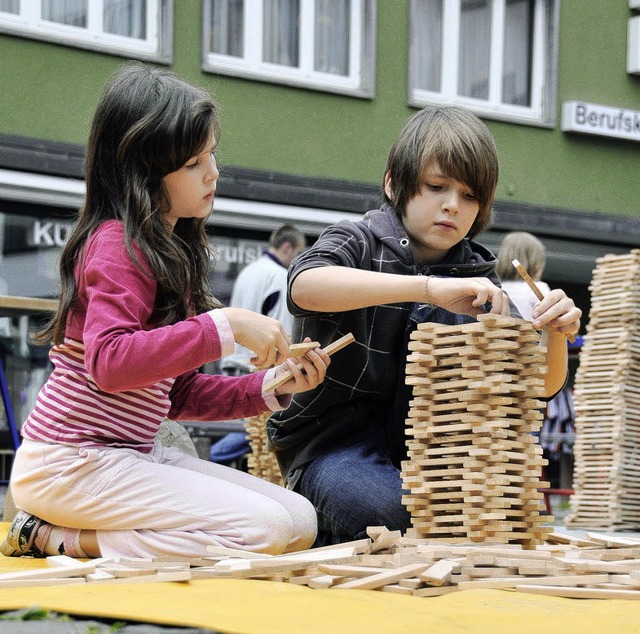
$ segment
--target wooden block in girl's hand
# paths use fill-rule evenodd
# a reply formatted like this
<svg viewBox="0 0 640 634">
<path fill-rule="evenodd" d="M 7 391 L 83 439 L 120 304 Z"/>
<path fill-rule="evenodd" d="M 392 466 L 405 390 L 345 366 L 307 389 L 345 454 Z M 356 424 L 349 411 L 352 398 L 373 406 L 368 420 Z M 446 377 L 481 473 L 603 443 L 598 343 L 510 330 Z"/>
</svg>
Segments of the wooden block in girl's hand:
<svg viewBox="0 0 640 634">
<path fill-rule="evenodd" d="M 323 350 L 326 354 L 330 356 L 355 340 L 355 339 L 352 333 L 348 333 L 325 347 Z M 292 378 L 293 374 L 289 371 L 286 371 L 278 377 L 269 382 L 263 386 L 263 393 L 273 390 L 285 383 Z M 302 369 L 302 363 L 297 366 Z"/>
<path fill-rule="evenodd" d="M 289 354 L 289 358 L 299 358 L 303 356 L 310 350 L 321 347 L 319 342 L 304 342 L 290 345 Z"/>
</svg>

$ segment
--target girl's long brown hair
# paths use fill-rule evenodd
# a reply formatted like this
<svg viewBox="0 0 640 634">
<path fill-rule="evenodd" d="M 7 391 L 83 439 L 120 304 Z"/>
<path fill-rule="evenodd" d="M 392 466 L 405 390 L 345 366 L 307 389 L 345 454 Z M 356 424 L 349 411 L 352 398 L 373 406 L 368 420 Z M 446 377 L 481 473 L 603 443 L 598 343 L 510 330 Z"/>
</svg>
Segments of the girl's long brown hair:
<svg viewBox="0 0 640 634">
<path fill-rule="evenodd" d="M 73 309 L 77 296 L 74 268 L 81 257 L 84 244 L 101 223 L 111 219 L 123 221 L 127 252 L 145 275 L 133 249 L 134 243 L 140 249 L 158 286 L 153 319 L 159 325 L 171 324 L 219 305 L 211 295 L 209 277 L 210 251 L 205 229 L 205 219 L 186 218 L 178 220 L 172 233 L 163 215 L 169 206 L 162 184 L 163 177 L 179 169 L 192 157 L 200 153 L 210 140 L 212 132 L 219 138 L 218 108 L 208 93 L 185 82 L 169 72 L 137 63 L 124 66 L 111 77 L 99 102 L 93 120 L 86 155 L 86 198 L 75 225 L 62 251 L 60 263 L 61 289 L 59 309 L 52 319 L 35 337 L 37 343 L 63 343 L 69 309 Z"/>
</svg>

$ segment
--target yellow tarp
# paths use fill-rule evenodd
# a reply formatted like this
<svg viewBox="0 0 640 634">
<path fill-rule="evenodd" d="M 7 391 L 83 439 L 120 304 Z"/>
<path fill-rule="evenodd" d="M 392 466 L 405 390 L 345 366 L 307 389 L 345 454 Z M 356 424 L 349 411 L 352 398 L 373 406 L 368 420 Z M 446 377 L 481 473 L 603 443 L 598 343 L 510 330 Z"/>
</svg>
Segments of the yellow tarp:
<svg viewBox="0 0 640 634">
<path fill-rule="evenodd" d="M 525 594 L 513 591 L 487 590 L 462 591 L 435 598 L 420 598 L 363 590 L 316 590 L 285 583 L 250 580 L 221 580 L 217 579 L 175 583 L 104 585 L 91 584 L 68 586 L 0 589 L 0 611 L 36 606 L 59 612 L 92 617 L 148 622 L 169 625 L 202 627 L 233 634 L 441 634 L 512 634 L 516 632 L 534 632 L 538 634 L 614 634 L 640 633 L 640 601 L 566 599 Z M 0 573 L 47 566 L 43 560 L 5 558 L 0 555 Z M 0 524 L 0 535 L 4 535 L 6 524 Z"/>
</svg>

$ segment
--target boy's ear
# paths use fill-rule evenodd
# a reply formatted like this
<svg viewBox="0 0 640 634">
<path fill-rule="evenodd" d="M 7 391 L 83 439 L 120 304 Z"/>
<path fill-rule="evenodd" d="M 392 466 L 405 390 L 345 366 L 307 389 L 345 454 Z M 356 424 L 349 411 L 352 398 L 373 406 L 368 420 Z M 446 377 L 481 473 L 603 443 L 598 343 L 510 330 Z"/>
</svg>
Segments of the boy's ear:
<svg viewBox="0 0 640 634">
<path fill-rule="evenodd" d="M 384 189 L 385 195 L 390 199 L 388 200 L 393 200 L 393 191 L 390 172 L 385 173 L 384 182 Z"/>
</svg>

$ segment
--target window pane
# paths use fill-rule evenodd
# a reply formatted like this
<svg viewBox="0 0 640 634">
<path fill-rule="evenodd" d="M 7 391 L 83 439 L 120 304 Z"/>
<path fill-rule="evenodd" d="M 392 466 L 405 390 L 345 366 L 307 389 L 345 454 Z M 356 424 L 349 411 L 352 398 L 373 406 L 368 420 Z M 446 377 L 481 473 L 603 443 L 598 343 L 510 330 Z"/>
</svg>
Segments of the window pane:
<svg viewBox="0 0 640 634">
<path fill-rule="evenodd" d="M 350 0 L 316 0 L 315 21 L 315 44 L 314 67 L 316 71 L 345 76 L 349 74 L 349 45 L 350 23 Z"/>
<path fill-rule="evenodd" d="M 459 81 L 458 91 L 460 95 L 480 99 L 489 99 L 490 43 L 491 15 L 490 0 L 462 0 L 461 5 L 460 30 Z"/>
<path fill-rule="evenodd" d="M 507 103 L 527 106 L 531 105 L 531 76 L 533 33 L 533 18 L 534 4 L 533 0 L 508 0 L 506 5 L 503 59 L 502 102 Z"/>
<path fill-rule="evenodd" d="M 138 39 L 145 39 L 146 31 L 146 4 L 145 0 L 104 0 L 103 30 L 106 32 Z"/>
<path fill-rule="evenodd" d="M 418 88 L 436 92 L 441 91 L 441 70 L 443 9 L 442 0 L 422 0 L 417 3 L 417 12 L 411 26 L 412 48 L 414 55 L 414 76 Z"/>
<path fill-rule="evenodd" d="M 264 61 L 293 67 L 299 66 L 299 32 L 300 0 L 264 0 L 264 33 L 263 56 Z"/>
<path fill-rule="evenodd" d="M 213 0 L 212 5 L 210 40 L 210 52 L 237 57 L 244 57 L 244 43 L 243 39 L 244 21 L 244 0 Z"/>
<path fill-rule="evenodd" d="M 42 0 L 42 16 L 44 20 L 80 27 L 86 28 L 87 24 L 88 0 Z"/>
<path fill-rule="evenodd" d="M 15 14 L 19 14 L 19 0 L 0 0 L 0 12 L 10 13 Z"/>
</svg>

